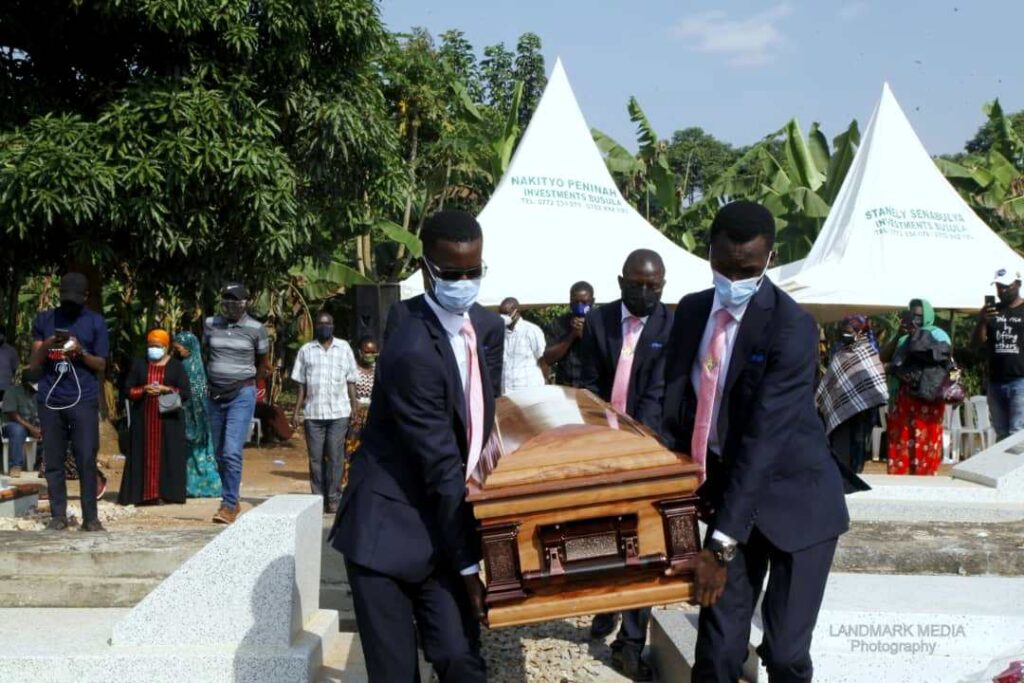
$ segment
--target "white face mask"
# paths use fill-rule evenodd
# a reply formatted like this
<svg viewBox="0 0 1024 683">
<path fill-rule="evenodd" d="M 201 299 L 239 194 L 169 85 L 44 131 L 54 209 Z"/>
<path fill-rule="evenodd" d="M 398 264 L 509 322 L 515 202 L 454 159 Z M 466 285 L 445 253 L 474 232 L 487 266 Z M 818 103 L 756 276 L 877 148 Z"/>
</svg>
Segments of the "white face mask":
<svg viewBox="0 0 1024 683">
<path fill-rule="evenodd" d="M 503 320 L 506 328 L 510 328 L 513 322 L 512 317 L 506 314 L 501 314 L 501 317 Z"/>
<path fill-rule="evenodd" d="M 745 305 L 757 292 L 767 272 L 773 252 L 770 252 L 768 260 L 763 271 L 759 276 L 735 281 L 731 280 L 712 268 L 714 287 L 720 302 L 728 308 L 735 308 Z M 711 254 L 709 249 L 709 262 Z"/>
</svg>

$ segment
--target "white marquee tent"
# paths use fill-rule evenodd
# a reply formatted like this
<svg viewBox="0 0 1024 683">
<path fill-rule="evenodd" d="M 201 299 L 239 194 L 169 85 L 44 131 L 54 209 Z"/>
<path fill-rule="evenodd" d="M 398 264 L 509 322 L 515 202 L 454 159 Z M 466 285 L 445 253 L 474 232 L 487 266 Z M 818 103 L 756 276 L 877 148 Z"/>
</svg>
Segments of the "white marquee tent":
<svg viewBox="0 0 1024 683">
<path fill-rule="evenodd" d="M 570 285 L 582 279 L 593 284 L 597 301 L 610 301 L 620 296 L 617 278 L 627 254 L 640 247 L 656 250 L 666 262 L 665 303 L 676 303 L 684 294 L 711 286 L 711 270 L 706 261 L 684 250 L 654 228 L 622 198 L 592 138 L 560 60 L 554 68 L 545 91 L 503 178 L 478 218 L 484 233 L 484 257 L 489 269 L 481 287 L 479 303 L 496 307 L 505 297 L 515 296 L 523 306 L 556 304 L 568 301 Z M 402 299 L 422 293 L 422 276 L 418 272 L 401 283 Z"/>
<path fill-rule="evenodd" d="M 825 223 L 807 258 L 773 271 L 774 279 L 801 304 L 814 311 L 820 320 L 835 319 L 847 312 L 869 312 L 905 306 L 911 298 L 927 298 L 936 308 L 978 310 L 985 294 L 992 293 L 991 282 L 996 268 L 1024 269 L 1024 260 L 977 217 L 939 171 L 915 133 L 886 83 L 851 167 Z"/>
</svg>

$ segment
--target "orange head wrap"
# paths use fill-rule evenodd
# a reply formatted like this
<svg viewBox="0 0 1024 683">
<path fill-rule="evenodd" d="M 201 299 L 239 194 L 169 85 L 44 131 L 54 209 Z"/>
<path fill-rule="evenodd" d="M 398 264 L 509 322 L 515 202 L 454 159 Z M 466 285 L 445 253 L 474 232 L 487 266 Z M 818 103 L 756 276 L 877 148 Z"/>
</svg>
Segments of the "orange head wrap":
<svg viewBox="0 0 1024 683">
<path fill-rule="evenodd" d="M 165 348 L 169 348 L 171 341 L 169 334 L 165 331 L 161 329 L 154 329 L 147 334 L 147 345 L 155 345 L 159 344 Z"/>
</svg>

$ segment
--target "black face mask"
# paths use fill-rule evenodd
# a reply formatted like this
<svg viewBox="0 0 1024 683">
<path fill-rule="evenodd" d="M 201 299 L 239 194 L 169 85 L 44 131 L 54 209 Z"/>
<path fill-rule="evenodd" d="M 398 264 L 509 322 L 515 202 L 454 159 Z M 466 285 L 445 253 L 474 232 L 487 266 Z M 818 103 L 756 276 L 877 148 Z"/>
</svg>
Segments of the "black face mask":
<svg viewBox="0 0 1024 683">
<path fill-rule="evenodd" d="M 840 337 L 841 343 L 846 346 L 852 346 L 856 340 L 855 334 L 851 333 L 843 333 Z"/>
<path fill-rule="evenodd" d="M 221 306 L 222 312 L 225 318 L 232 322 L 237 322 L 243 317 L 246 311 L 246 305 L 245 301 L 227 299 L 222 301 Z"/>
<path fill-rule="evenodd" d="M 334 325 L 316 325 L 315 331 L 315 335 L 318 341 L 323 342 L 333 338 L 334 329 Z"/>
<path fill-rule="evenodd" d="M 77 318 L 81 313 L 85 305 L 79 303 L 66 300 L 61 302 L 60 309 L 72 318 Z"/>
<path fill-rule="evenodd" d="M 661 299 L 661 292 L 653 290 L 649 288 L 631 283 L 627 283 L 621 286 L 622 299 L 623 303 L 632 315 L 642 318 L 650 315 L 654 311 Z"/>
</svg>

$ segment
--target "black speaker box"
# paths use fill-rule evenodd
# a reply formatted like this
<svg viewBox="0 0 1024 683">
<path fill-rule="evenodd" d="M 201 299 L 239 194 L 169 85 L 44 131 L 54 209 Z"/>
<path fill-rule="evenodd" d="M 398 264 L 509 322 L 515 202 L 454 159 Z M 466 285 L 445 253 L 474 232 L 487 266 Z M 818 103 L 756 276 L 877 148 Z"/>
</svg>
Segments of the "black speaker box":
<svg viewBox="0 0 1024 683">
<path fill-rule="evenodd" d="M 386 284 L 377 284 L 357 285 L 353 286 L 355 298 L 355 332 L 352 338 L 356 343 L 365 336 L 371 336 L 377 341 L 379 345 L 383 343 L 384 331 L 386 326 L 388 313 L 392 305 L 400 300 L 400 289 L 396 282 Z"/>
</svg>

